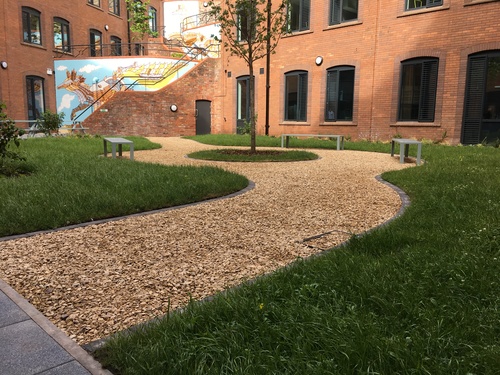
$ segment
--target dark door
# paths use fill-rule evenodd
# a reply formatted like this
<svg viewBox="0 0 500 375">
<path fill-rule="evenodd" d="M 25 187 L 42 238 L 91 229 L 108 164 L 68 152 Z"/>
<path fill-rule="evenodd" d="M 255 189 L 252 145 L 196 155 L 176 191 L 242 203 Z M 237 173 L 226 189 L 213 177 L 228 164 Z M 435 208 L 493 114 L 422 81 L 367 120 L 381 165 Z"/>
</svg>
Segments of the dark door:
<svg viewBox="0 0 500 375">
<path fill-rule="evenodd" d="M 206 100 L 196 100 L 196 135 L 211 134 L 211 102 Z"/>
<path fill-rule="evenodd" d="M 490 53 L 474 55 L 469 58 L 465 97 L 463 127 L 462 132 L 462 144 L 495 143 L 500 141 L 500 51 Z"/>
<path fill-rule="evenodd" d="M 246 133 L 246 124 L 249 120 L 249 109 L 250 111 L 249 102 L 250 95 L 249 91 L 250 89 L 249 76 L 245 76 L 237 78 L 237 126 L 236 130 L 238 134 Z"/>
</svg>

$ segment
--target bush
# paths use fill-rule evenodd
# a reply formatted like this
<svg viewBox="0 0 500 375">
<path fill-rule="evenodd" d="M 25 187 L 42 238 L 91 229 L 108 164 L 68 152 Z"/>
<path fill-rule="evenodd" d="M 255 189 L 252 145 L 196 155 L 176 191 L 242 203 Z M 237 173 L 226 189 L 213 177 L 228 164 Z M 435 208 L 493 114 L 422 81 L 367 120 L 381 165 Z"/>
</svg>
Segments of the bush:
<svg viewBox="0 0 500 375">
<path fill-rule="evenodd" d="M 62 126 L 63 121 L 65 114 L 63 113 L 58 114 L 50 111 L 51 110 L 45 110 L 37 120 L 37 126 L 46 136 L 50 136 L 52 131 L 58 132 L 60 127 Z"/>
<path fill-rule="evenodd" d="M 0 174 L 4 174 L 3 172 L 7 164 L 12 165 L 11 161 L 16 160 L 24 160 L 24 158 L 22 157 L 15 151 L 10 150 L 10 146 L 13 144 L 17 147 L 19 147 L 19 137 L 24 134 L 24 130 L 20 129 L 15 126 L 15 122 L 8 118 L 4 111 L 6 107 L 4 103 L 0 103 Z"/>
</svg>

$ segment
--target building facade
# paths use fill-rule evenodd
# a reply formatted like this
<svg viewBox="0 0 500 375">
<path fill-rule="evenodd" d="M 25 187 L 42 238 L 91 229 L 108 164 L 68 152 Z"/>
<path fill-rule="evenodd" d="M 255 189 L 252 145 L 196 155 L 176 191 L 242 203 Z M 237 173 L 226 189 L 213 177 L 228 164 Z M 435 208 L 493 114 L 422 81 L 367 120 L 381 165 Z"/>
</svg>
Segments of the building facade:
<svg viewBox="0 0 500 375">
<path fill-rule="evenodd" d="M 148 53 L 143 44 L 144 40 L 131 33 L 125 0 L 75 0 L 71 1 L 55 0 L 50 1 L 42 0 L 0 0 L 0 88 L 0 101 L 7 105 L 7 113 L 10 118 L 20 122 L 34 120 L 45 110 L 57 111 L 54 65 L 55 59 L 64 58 L 68 59 L 90 57 L 97 59 Z M 162 0 L 151 0 L 147 9 L 151 16 L 150 27 L 153 31 L 161 31 L 163 17 Z"/>
<path fill-rule="evenodd" d="M 279 135 L 284 133 L 321 134 L 341 134 L 353 139 L 388 140 L 396 136 L 431 140 L 437 142 L 473 144 L 498 141 L 500 134 L 500 2 L 487 0 L 394 0 L 370 2 L 365 0 L 290 0 L 288 7 L 288 33 L 282 37 L 270 61 L 269 82 L 266 78 L 266 59 L 258 60 L 255 65 L 257 128 L 259 134 L 265 134 L 267 124 L 269 135 Z M 232 56 L 226 51 L 222 59 L 224 78 L 220 83 L 223 100 L 223 132 L 234 133 L 242 126 L 248 112 L 248 69 L 242 60 Z M 269 94 L 266 98 L 266 87 L 269 83 Z M 266 101 L 270 109 L 266 114 Z"/>
</svg>

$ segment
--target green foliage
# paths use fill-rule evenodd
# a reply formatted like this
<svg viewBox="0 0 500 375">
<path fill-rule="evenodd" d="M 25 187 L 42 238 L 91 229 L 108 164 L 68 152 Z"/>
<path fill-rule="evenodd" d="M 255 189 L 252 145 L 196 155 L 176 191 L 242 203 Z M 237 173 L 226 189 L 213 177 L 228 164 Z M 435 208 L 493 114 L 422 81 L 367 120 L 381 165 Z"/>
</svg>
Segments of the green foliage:
<svg viewBox="0 0 500 375">
<path fill-rule="evenodd" d="M 103 152 L 102 138 L 69 136 L 67 137 L 47 137 L 22 140 L 22 147 L 36 172 L 28 176 L 14 179 L 0 178 L 0 237 L 48 229 L 105 218 L 114 217 L 195 202 L 232 193 L 248 186 L 248 181 L 245 177 L 213 167 L 172 166 L 134 161 L 99 157 Z M 134 142 L 135 150 L 158 148 L 160 146 L 140 137 L 126 137 Z"/>
<path fill-rule="evenodd" d="M 499 150 L 494 148 L 429 145 L 425 147 L 426 163 L 422 166 L 384 174 L 384 178 L 400 186 L 410 195 L 412 203 L 403 216 L 361 238 L 353 238 L 346 246 L 308 260 L 301 260 L 272 274 L 216 296 L 209 302 L 191 304 L 187 307 L 132 333 L 114 338 L 107 345 L 100 360 L 125 374 L 416 374 L 497 374 L 500 367 L 500 354 L 498 317 L 500 312 L 500 232 L 498 228 L 500 217 Z"/>
<path fill-rule="evenodd" d="M 50 136 L 52 132 L 58 132 L 60 127 L 62 126 L 65 115 L 64 113 L 55 113 L 49 110 L 45 110 L 40 116 L 37 120 L 37 125 L 38 129 L 42 131 L 46 136 Z"/>
<path fill-rule="evenodd" d="M 25 161 L 24 157 L 20 156 L 18 152 L 10 150 L 13 143 L 17 147 L 19 147 L 19 137 L 24 134 L 24 130 L 20 129 L 15 126 L 15 122 L 8 118 L 7 114 L 4 111 L 6 107 L 4 103 L 0 103 L 0 175 L 10 176 L 17 175 L 21 168 L 18 161 Z"/>
<path fill-rule="evenodd" d="M 130 30 L 139 36 L 139 39 L 143 39 L 146 34 L 152 37 L 158 37 L 158 32 L 151 30 L 149 22 L 154 17 L 149 12 L 149 8 L 150 0 L 141 1 L 133 0 L 125 0 L 127 9 L 130 17 L 128 21 L 131 22 Z"/>
<path fill-rule="evenodd" d="M 215 150 L 205 150 L 192 153 L 187 156 L 196 159 L 221 161 L 236 162 L 285 162 L 296 161 L 313 160 L 318 159 L 318 155 L 311 152 L 303 151 L 280 151 L 283 149 L 277 150 L 267 150 L 252 152 L 247 150 L 233 149 L 219 149 Z"/>
<path fill-rule="evenodd" d="M 212 1 L 208 2 L 212 9 L 208 12 L 216 21 L 221 31 L 221 38 L 215 36 L 231 54 L 244 60 L 249 68 L 249 99 L 250 141 L 251 150 L 255 153 L 256 143 L 256 124 L 255 101 L 254 74 L 253 65 L 255 61 L 273 54 L 281 37 L 286 31 L 287 22 L 286 11 L 287 0 L 281 0 L 274 8 L 269 0 L 223 0 L 223 6 Z"/>
</svg>

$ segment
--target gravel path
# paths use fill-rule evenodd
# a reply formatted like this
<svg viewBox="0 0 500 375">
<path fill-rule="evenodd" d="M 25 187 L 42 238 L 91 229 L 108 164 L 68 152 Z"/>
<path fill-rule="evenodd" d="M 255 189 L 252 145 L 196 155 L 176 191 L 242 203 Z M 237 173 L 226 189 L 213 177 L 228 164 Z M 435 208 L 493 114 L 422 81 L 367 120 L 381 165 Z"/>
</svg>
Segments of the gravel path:
<svg viewBox="0 0 500 375">
<path fill-rule="evenodd" d="M 163 149 L 136 152 L 136 160 L 168 164 L 201 165 L 214 164 L 246 176 L 255 183 L 255 189 L 236 197 L 208 202 L 177 209 L 95 225 L 0 242 L 0 277 L 14 288 L 55 324 L 80 344 L 88 343 L 152 318 L 166 311 L 170 300 L 170 309 L 185 305 L 189 298 L 200 299 L 259 275 L 283 266 L 300 257 L 305 257 L 336 245 L 348 239 L 352 233 L 360 233 L 384 222 L 396 214 L 402 203 L 396 192 L 375 180 L 375 176 L 383 172 L 407 167 L 387 154 L 347 151 L 313 150 L 322 157 L 316 161 L 284 163 L 214 163 L 188 159 L 184 156 L 190 152 L 214 147 L 178 138 L 150 138 L 154 142 L 162 143 Z M 331 232 L 317 239 L 303 242 L 307 238 Z"/>
</svg>

